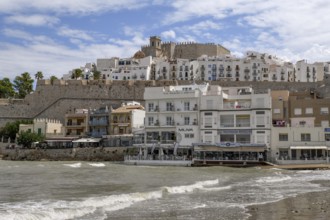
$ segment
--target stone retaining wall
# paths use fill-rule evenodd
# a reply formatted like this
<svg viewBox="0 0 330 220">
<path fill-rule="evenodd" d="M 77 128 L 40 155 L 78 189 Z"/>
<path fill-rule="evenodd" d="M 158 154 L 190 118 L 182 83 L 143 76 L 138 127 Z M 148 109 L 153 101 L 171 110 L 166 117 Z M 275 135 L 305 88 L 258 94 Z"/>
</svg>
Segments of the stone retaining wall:
<svg viewBox="0 0 330 220">
<path fill-rule="evenodd" d="M 19 148 L 13 149 L 2 149 L 2 160 L 18 160 L 37 161 L 41 160 L 60 161 L 124 161 L 124 155 L 126 151 L 127 147 L 110 147 L 108 148 L 82 148 L 60 149 L 17 149 Z"/>
</svg>

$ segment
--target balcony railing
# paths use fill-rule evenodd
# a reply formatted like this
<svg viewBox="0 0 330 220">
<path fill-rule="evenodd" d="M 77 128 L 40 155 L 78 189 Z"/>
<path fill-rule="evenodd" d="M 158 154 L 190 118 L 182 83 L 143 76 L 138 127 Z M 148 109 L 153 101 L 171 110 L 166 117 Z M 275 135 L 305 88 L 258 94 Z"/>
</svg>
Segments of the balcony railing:
<svg viewBox="0 0 330 220">
<path fill-rule="evenodd" d="M 251 127 L 251 124 L 248 122 L 236 122 L 236 127 Z"/>
<path fill-rule="evenodd" d="M 106 121 L 89 121 L 89 125 L 92 126 L 104 126 L 108 125 L 108 122 Z"/>
</svg>

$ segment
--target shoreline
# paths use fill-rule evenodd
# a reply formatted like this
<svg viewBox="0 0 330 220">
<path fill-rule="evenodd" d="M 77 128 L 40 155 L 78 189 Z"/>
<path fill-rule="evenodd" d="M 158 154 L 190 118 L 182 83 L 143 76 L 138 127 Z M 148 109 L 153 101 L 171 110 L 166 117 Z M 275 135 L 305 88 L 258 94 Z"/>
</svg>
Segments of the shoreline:
<svg viewBox="0 0 330 220">
<path fill-rule="evenodd" d="M 309 192 L 292 197 L 286 198 L 279 201 L 264 204 L 247 206 L 246 209 L 246 213 L 249 215 L 248 220 L 265 220 L 263 219 L 272 220 L 285 219 L 292 220 L 312 220 L 310 219 L 325 220 L 330 219 L 330 183 L 326 180 L 322 181 L 313 181 L 323 187 L 327 187 L 327 189 L 322 191 L 314 192 Z"/>
</svg>

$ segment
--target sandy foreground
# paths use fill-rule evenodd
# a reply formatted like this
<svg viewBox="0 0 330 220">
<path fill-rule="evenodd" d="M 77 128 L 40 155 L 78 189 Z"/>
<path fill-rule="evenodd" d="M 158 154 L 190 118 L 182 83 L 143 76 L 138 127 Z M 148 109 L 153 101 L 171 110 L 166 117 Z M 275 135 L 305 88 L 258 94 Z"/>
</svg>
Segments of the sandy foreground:
<svg viewBox="0 0 330 220">
<path fill-rule="evenodd" d="M 330 181 L 318 181 L 318 183 L 324 186 L 329 187 L 329 191 L 313 192 L 299 195 L 295 197 L 285 199 L 277 202 L 260 205 L 254 205 L 248 207 L 248 212 L 251 216 L 247 219 L 252 220 L 282 220 L 286 219 L 291 220 L 330 220 Z"/>
</svg>

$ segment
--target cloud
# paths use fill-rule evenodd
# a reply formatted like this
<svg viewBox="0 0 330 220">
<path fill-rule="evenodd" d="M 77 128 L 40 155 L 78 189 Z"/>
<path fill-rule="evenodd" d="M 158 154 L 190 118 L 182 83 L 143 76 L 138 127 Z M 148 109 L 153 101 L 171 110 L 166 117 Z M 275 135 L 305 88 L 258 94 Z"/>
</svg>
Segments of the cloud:
<svg viewBox="0 0 330 220">
<path fill-rule="evenodd" d="M 27 32 L 21 30 L 15 29 L 7 28 L 2 31 L 2 32 L 5 36 L 13 38 L 21 39 L 26 41 L 27 42 L 41 42 L 49 44 L 51 44 L 55 42 L 50 38 L 44 35 L 33 35 Z"/>
<path fill-rule="evenodd" d="M 164 19 L 164 25 L 176 25 L 202 19 L 217 24 L 222 31 L 217 33 L 208 31 L 213 28 L 211 24 L 208 29 L 201 30 L 207 23 L 200 22 L 200 26 L 188 25 L 178 26 L 174 29 L 178 35 L 180 28 L 182 32 L 201 39 L 200 36 L 207 37 L 205 33 L 209 32 L 210 36 L 217 36 L 227 40 L 239 38 L 244 46 L 241 51 L 245 48 L 263 49 L 277 53 L 284 54 L 292 54 L 296 57 L 306 56 L 310 60 L 316 60 L 311 56 L 320 57 L 316 52 L 326 56 L 330 47 L 330 29 L 325 27 L 330 21 L 330 2 L 327 0 L 318 0 L 303 2 L 296 0 L 286 1 L 288 0 L 249 0 L 224 1 L 214 0 L 206 0 L 202 1 L 194 0 L 187 1 L 183 0 L 177 0 L 170 3 L 172 10 L 167 13 Z M 239 48 L 235 47 L 231 48 L 232 43 L 227 42 L 228 48 L 239 52 Z M 328 58 L 323 57 L 323 60 Z"/>
<path fill-rule="evenodd" d="M 132 0 L 122 0 L 118 1 L 110 0 L 54 0 L 50 1 L 40 0 L 30 0 L 27 4 L 26 0 L 0 0 L 0 13 L 8 14 L 17 13 L 24 13 L 27 11 L 50 12 L 58 14 L 67 14 L 84 15 L 88 15 L 101 12 L 112 11 L 117 11 L 123 9 L 129 9 L 127 10 L 137 9 L 148 5 L 148 0 L 138 0 L 140 1 Z"/>
<path fill-rule="evenodd" d="M 57 33 L 59 36 L 68 37 L 74 39 L 79 39 L 88 41 L 92 41 L 94 40 L 92 36 L 85 31 L 81 30 L 73 29 L 71 29 L 65 26 L 59 28 Z"/>
<path fill-rule="evenodd" d="M 16 15 L 10 16 L 5 18 L 5 22 L 10 24 L 15 23 L 23 25 L 36 26 L 51 26 L 55 24 L 59 23 L 60 20 L 58 18 L 46 15 L 34 14 L 36 15 Z"/>
<path fill-rule="evenodd" d="M 60 78 L 70 70 L 82 66 L 87 62 L 96 62 L 96 58 L 123 57 L 130 57 L 139 49 L 142 42 L 145 44 L 147 39 L 143 39 L 134 37 L 128 40 L 122 40 L 116 39 L 108 43 L 99 43 L 93 42 L 89 44 L 84 44 L 80 42 L 73 42 L 79 44 L 79 47 L 75 48 L 71 48 L 61 43 L 55 42 L 43 36 L 33 35 L 20 30 L 10 29 L 5 29 L 6 36 L 18 35 L 20 39 L 24 39 L 27 43 L 21 45 L 17 45 L 10 43 L 0 41 L 0 58 L 1 62 L 0 69 L 0 74 L 1 78 L 8 77 L 11 79 L 23 72 L 29 72 L 31 75 L 40 70 L 43 71 L 45 78 L 55 75 Z"/>
<path fill-rule="evenodd" d="M 167 30 L 169 31 L 165 31 L 161 33 L 161 37 L 165 39 L 175 39 L 176 35 L 175 31 L 171 30 Z"/>
</svg>

